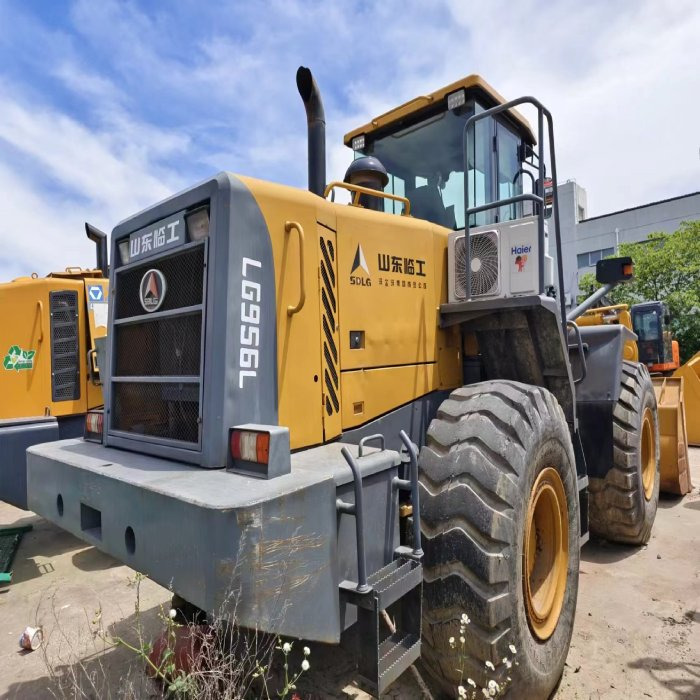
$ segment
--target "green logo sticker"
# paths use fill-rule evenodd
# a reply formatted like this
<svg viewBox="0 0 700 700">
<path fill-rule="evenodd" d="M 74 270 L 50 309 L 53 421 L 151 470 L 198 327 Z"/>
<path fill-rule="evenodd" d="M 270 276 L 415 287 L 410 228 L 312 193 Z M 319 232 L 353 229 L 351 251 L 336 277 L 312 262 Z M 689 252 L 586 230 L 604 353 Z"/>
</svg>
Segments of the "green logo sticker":
<svg viewBox="0 0 700 700">
<path fill-rule="evenodd" d="M 22 350 L 18 345 L 12 345 L 9 349 L 3 360 L 3 365 L 5 370 L 17 370 L 33 370 L 35 351 L 33 350 Z"/>
</svg>

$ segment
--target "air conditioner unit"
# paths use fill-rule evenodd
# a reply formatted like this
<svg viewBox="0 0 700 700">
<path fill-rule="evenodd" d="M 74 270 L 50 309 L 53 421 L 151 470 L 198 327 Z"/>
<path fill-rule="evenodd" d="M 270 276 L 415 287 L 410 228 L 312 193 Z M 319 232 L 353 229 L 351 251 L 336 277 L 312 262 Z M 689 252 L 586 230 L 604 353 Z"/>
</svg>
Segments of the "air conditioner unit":
<svg viewBox="0 0 700 700">
<path fill-rule="evenodd" d="M 513 221 L 470 229 L 471 253 L 471 294 L 467 295 L 465 270 L 466 258 L 465 231 L 455 231 L 448 237 L 448 301 L 452 303 L 481 298 L 502 298 L 539 293 L 539 267 L 537 217 L 533 216 Z M 553 260 L 548 254 L 548 237 L 545 223 L 544 287 L 553 284 Z"/>
</svg>

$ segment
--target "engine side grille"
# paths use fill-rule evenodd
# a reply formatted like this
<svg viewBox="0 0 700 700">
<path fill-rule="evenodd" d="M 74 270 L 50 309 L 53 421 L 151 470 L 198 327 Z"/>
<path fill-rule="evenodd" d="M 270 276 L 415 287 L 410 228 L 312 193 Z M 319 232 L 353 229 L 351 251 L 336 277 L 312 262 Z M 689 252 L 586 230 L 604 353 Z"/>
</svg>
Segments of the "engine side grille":
<svg viewBox="0 0 700 700">
<path fill-rule="evenodd" d="M 136 267 L 116 272 L 115 301 L 115 317 L 111 340 L 113 349 L 110 430 L 158 439 L 188 443 L 191 448 L 200 444 L 201 424 L 202 336 L 205 322 L 204 291 L 206 280 L 206 242 L 201 242 L 147 261 Z M 149 313 L 141 306 L 140 296 L 142 279 L 150 269 L 160 270 L 166 285 L 161 304 L 156 311 Z"/>
<path fill-rule="evenodd" d="M 78 303 L 78 295 L 76 291 L 50 292 L 51 344 L 52 400 L 55 402 L 80 399 L 80 392 L 79 336 Z"/>
</svg>

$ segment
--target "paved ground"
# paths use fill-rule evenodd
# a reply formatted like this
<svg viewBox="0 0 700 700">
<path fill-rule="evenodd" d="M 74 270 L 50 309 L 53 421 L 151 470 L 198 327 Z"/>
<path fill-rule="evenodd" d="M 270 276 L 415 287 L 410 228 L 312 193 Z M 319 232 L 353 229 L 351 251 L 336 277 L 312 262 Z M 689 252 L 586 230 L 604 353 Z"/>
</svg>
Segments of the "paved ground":
<svg viewBox="0 0 700 700">
<path fill-rule="evenodd" d="M 556 698 L 562 700 L 597 698 L 700 698 L 700 465 L 700 447 L 690 450 L 695 490 L 683 499 L 663 498 L 649 545 L 641 550 L 591 542 L 583 549 L 577 617 L 570 655 Z M 51 698 L 50 688 L 56 690 L 55 679 L 62 679 L 68 685 L 85 670 L 96 685 L 86 689 L 86 697 L 114 697 L 129 683 L 135 697 L 148 697 L 152 691 L 125 650 L 110 650 L 101 655 L 102 642 L 92 634 L 95 612 L 101 609 L 101 624 L 111 635 L 133 636 L 136 596 L 133 571 L 33 515 L 0 503 L 0 525 L 33 523 L 34 530 L 25 536 L 17 556 L 12 584 L 0 589 L 0 698 Z M 366 697 L 352 686 L 353 669 L 349 658 L 332 649 L 315 647 L 312 652 L 313 675 L 307 677 L 317 697 Z M 147 580 L 140 585 L 140 618 L 147 638 L 160 626 L 159 607 L 170 599 L 167 591 Z M 48 641 L 39 652 L 25 653 L 18 648 L 18 638 L 25 625 L 43 625 Z M 408 673 L 391 691 L 392 698 L 420 698 L 420 694 Z"/>
</svg>

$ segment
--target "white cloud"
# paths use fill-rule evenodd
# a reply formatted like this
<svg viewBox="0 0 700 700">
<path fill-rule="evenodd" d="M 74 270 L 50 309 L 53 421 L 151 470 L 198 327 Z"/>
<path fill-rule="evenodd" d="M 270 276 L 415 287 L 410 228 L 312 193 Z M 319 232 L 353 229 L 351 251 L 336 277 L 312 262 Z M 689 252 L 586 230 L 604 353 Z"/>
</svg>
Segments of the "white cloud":
<svg viewBox="0 0 700 700">
<path fill-rule="evenodd" d="M 5 202 L 0 231 L 4 250 L 10 235 L 23 231 L 12 262 L 0 259 L 0 274 L 39 271 L 93 260 L 88 242 L 82 240 L 82 221 L 87 218 L 106 230 L 139 209 L 218 170 L 224 169 L 304 187 L 306 180 L 306 138 L 304 113 L 293 79 L 298 64 L 313 69 L 324 95 L 328 129 L 328 179 L 341 179 L 353 155 L 341 145 L 343 133 L 391 107 L 475 71 L 480 73 L 508 98 L 529 93 L 538 97 L 554 112 L 560 179 L 574 177 L 588 190 L 591 215 L 697 189 L 699 171 L 697 117 L 700 112 L 700 5 L 692 0 L 679 0 L 670 6 L 652 0 L 615 2 L 469 2 L 426 3 L 413 0 L 366 5 L 296 1 L 209 6 L 193 0 L 154 9 L 130 3 L 76 1 L 62 28 L 28 14 L 27 6 L 0 7 L 0 19 L 16 14 L 17 34 L 0 37 L 2 116 L 0 120 L 0 174 Z M 44 242 L 56 241 L 53 251 Z"/>
</svg>

